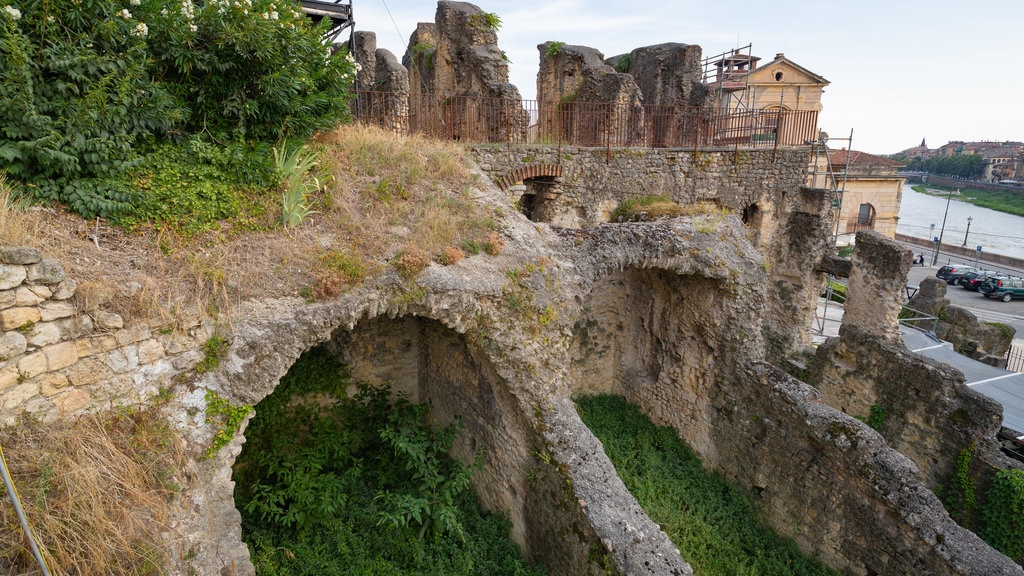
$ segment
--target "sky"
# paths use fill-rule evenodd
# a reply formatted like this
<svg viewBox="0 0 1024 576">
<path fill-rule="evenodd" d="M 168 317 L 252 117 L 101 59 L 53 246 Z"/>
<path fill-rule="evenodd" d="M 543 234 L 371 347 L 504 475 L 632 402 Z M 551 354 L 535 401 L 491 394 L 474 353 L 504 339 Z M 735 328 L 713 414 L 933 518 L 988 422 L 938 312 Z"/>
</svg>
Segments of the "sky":
<svg viewBox="0 0 1024 576">
<path fill-rule="evenodd" d="M 1024 34 L 1024 0 L 978 0 L 971 2 L 944 0 L 633 0 L 546 0 L 542 1 L 482 0 L 473 4 L 500 17 L 499 46 L 510 59 L 510 80 L 527 100 L 535 97 L 539 56 L 538 45 L 550 40 L 596 48 L 607 57 L 628 52 L 635 48 L 668 42 L 700 45 L 706 57 L 751 44 L 751 53 L 769 63 L 780 52 L 793 62 L 828 79 L 823 98 L 819 127 L 833 138 L 852 138 L 852 148 L 875 154 L 891 154 L 919 145 L 923 139 L 933 149 L 952 141 L 1024 141 L 1024 70 L 1020 63 L 1018 42 Z M 379 48 L 387 48 L 401 60 L 417 22 L 433 22 L 437 4 L 429 0 L 352 0 L 356 31 L 375 31 Z M 844 148 L 850 143 L 842 140 L 831 145 Z"/>
</svg>

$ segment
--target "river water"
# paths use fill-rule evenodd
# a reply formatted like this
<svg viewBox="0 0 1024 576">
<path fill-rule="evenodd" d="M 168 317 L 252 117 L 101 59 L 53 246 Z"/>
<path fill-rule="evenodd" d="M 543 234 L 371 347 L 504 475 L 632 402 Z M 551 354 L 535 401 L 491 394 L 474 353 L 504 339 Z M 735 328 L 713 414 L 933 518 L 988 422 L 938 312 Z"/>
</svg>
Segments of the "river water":
<svg viewBox="0 0 1024 576">
<path fill-rule="evenodd" d="M 967 233 L 967 246 L 973 249 L 980 245 L 984 253 L 996 253 L 1024 259 L 1024 218 L 958 201 L 955 192 L 950 199 L 942 242 L 946 246 L 961 246 Z M 947 204 L 947 197 L 919 193 L 906 186 L 903 193 L 897 232 L 914 237 L 930 239 L 940 235 Z M 969 234 L 967 230 L 967 217 L 972 217 Z M 934 223 L 934 233 L 930 230 Z"/>
</svg>

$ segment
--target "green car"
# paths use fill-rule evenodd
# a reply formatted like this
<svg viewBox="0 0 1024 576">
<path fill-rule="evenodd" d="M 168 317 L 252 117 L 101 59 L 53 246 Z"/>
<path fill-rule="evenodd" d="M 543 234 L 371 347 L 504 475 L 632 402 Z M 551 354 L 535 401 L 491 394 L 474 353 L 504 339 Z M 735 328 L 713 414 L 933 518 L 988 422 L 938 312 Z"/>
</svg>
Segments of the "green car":
<svg viewBox="0 0 1024 576">
<path fill-rule="evenodd" d="M 1013 299 L 1018 298 L 1024 298 L 1024 279 L 1018 278 L 992 278 L 981 285 L 978 290 L 983 296 L 996 298 L 1004 302 L 1008 302 Z"/>
</svg>

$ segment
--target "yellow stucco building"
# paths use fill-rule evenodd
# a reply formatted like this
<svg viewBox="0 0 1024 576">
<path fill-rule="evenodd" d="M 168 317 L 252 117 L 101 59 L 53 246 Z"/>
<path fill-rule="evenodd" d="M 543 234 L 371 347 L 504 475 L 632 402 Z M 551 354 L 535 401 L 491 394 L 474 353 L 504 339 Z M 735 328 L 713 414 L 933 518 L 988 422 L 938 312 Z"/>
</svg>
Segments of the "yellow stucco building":
<svg viewBox="0 0 1024 576">
<path fill-rule="evenodd" d="M 761 58 L 736 50 L 713 61 L 714 77 L 709 82 L 709 88 L 716 92 L 720 113 L 732 115 L 737 119 L 729 125 L 729 137 L 738 141 L 751 140 L 776 140 L 779 145 L 802 145 L 817 138 L 817 117 L 822 108 L 821 99 L 824 89 L 829 83 L 825 78 L 793 62 L 780 53 L 767 64 L 759 65 Z"/>
<path fill-rule="evenodd" d="M 897 170 L 901 166 L 898 162 L 859 151 L 844 150 L 832 150 L 828 155 L 835 179 L 834 187 L 842 191 L 840 198 L 840 209 L 836 232 L 839 244 L 849 244 L 857 232 L 863 230 L 874 230 L 890 238 L 895 238 L 905 178 L 898 175 Z M 823 159 L 819 163 L 819 173 L 824 168 Z M 830 180 L 828 187 L 834 186 Z"/>
</svg>

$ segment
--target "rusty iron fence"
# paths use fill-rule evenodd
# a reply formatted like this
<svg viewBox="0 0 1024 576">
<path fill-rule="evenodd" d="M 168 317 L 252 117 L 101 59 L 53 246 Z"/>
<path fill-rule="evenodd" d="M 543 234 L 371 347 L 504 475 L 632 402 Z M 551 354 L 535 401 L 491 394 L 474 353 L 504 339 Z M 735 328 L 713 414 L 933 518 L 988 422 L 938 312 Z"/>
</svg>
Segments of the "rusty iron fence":
<svg viewBox="0 0 1024 576">
<path fill-rule="evenodd" d="M 589 147 L 690 148 L 728 147 L 756 148 L 805 145 L 817 137 L 817 112 L 777 110 L 747 111 L 719 111 L 701 107 L 657 106 L 624 103 L 560 102 L 456 96 L 449 97 L 425 96 L 411 98 L 386 92 L 358 91 L 354 111 L 358 121 L 406 134 L 419 134 L 471 144 L 500 143 L 511 145 L 567 145 Z"/>
</svg>

